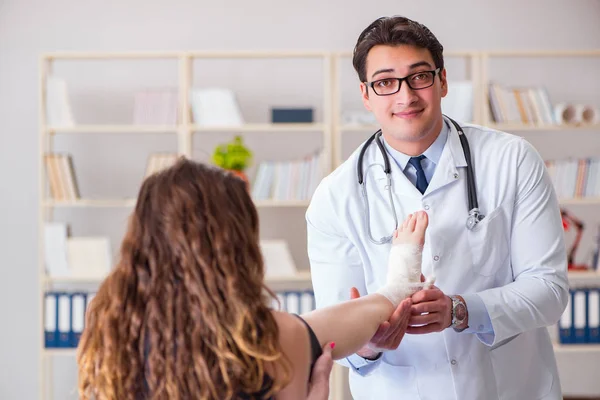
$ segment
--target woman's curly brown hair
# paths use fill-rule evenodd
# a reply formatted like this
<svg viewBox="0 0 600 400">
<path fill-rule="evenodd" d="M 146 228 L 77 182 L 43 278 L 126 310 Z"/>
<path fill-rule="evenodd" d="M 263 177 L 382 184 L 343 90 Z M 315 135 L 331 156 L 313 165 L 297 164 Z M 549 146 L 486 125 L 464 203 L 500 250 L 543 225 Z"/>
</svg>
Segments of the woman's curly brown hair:
<svg viewBox="0 0 600 400">
<path fill-rule="evenodd" d="M 120 250 L 120 258 L 115 268 L 101 285 L 86 314 L 86 325 L 78 348 L 79 394 L 82 399 L 113 400 L 156 399 L 230 399 L 241 393 L 264 392 L 266 398 L 281 390 L 290 380 L 291 364 L 281 351 L 278 328 L 269 307 L 274 294 L 264 286 L 264 267 L 259 245 L 259 228 L 258 215 L 244 182 L 223 170 L 181 158 L 173 167 L 147 178 L 143 183 Z M 278 365 L 277 377 L 269 377 L 265 370 L 268 365 Z"/>
</svg>

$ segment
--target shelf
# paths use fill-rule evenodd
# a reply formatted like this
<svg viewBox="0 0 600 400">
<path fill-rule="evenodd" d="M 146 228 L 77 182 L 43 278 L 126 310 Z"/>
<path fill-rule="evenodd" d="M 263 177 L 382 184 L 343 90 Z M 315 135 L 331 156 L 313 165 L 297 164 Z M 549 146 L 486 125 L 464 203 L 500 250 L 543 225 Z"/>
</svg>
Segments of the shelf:
<svg viewBox="0 0 600 400">
<path fill-rule="evenodd" d="M 43 355 L 50 356 L 69 356 L 73 357 L 76 356 L 77 348 L 44 348 L 42 351 Z"/>
<path fill-rule="evenodd" d="M 96 125 L 83 125 L 68 127 L 49 127 L 44 130 L 49 135 L 62 133 L 69 134 L 109 133 L 163 133 L 172 134 L 177 133 L 180 127 L 171 125 L 167 126 L 135 125 L 105 125 L 100 124 Z"/>
<path fill-rule="evenodd" d="M 587 353 L 600 353 L 600 344 L 593 343 L 585 344 L 562 344 L 554 343 L 554 349 L 555 353 L 580 353 L 582 352 Z"/>
<path fill-rule="evenodd" d="M 67 207 L 80 208 L 89 207 L 98 208 L 111 207 L 120 208 L 118 207 L 126 208 L 135 206 L 136 199 L 80 199 L 73 201 L 67 201 L 45 200 L 43 203 L 44 207 L 50 208 L 51 207 L 58 207 L 56 208 Z"/>
<path fill-rule="evenodd" d="M 559 131 L 572 131 L 576 130 L 583 131 L 587 130 L 588 131 L 600 130 L 600 124 L 578 125 L 535 125 L 513 124 L 499 124 L 489 123 L 484 126 L 494 129 L 507 132 L 516 131 L 531 131 L 536 132 Z"/>
<path fill-rule="evenodd" d="M 70 207 L 75 208 L 125 208 L 134 207 L 136 203 L 136 199 L 80 199 L 75 201 L 67 201 L 45 200 L 43 203 L 44 207 L 51 208 L 66 208 Z M 307 207 L 311 201 L 308 200 L 260 200 L 255 202 L 255 207 L 260 208 L 294 207 Z"/>
<path fill-rule="evenodd" d="M 580 288 L 591 286 L 600 287 L 600 273 L 597 271 L 568 271 L 568 275 L 569 283 L 570 287 L 582 287 Z"/>
<path fill-rule="evenodd" d="M 238 126 L 210 126 L 192 125 L 190 129 L 194 132 L 295 132 L 318 131 L 322 131 L 325 129 L 325 125 L 321 123 L 267 123 L 265 124 L 246 124 Z"/>
<path fill-rule="evenodd" d="M 579 198 L 567 198 L 559 199 L 559 203 L 562 205 L 593 205 L 600 204 L 600 197 L 583 197 Z"/>
<path fill-rule="evenodd" d="M 300 208 L 302 207 L 306 207 L 310 204 L 310 200 L 259 200 L 255 201 L 256 208 L 266 208 L 289 207 L 296 207 Z"/>
<path fill-rule="evenodd" d="M 105 277 L 92 278 L 74 277 L 54 277 L 42 276 L 44 283 L 49 284 L 95 284 L 99 283 L 105 279 Z M 289 277 L 288 276 L 274 277 L 265 278 L 266 284 L 302 283 L 307 282 L 311 282 L 311 275 L 309 270 L 302 270 L 297 273 L 297 275 Z"/>
<path fill-rule="evenodd" d="M 346 124 L 340 126 L 340 130 L 343 131 L 357 131 L 361 132 L 366 131 L 374 132 L 380 129 L 379 125 L 371 124 L 360 125 L 356 124 Z"/>
</svg>

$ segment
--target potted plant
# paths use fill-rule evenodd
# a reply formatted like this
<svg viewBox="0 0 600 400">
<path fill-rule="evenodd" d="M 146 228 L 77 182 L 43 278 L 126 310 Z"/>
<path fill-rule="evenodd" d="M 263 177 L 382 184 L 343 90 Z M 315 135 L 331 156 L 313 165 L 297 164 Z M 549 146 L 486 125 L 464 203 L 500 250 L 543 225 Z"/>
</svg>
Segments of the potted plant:
<svg viewBox="0 0 600 400">
<path fill-rule="evenodd" d="M 213 153 L 212 160 L 216 165 L 231 172 L 242 179 L 248 184 L 249 182 L 248 178 L 245 172 L 246 168 L 249 166 L 252 159 L 252 152 L 243 144 L 243 140 L 241 136 L 235 136 L 233 140 L 227 143 L 221 144 L 217 146 Z"/>
</svg>

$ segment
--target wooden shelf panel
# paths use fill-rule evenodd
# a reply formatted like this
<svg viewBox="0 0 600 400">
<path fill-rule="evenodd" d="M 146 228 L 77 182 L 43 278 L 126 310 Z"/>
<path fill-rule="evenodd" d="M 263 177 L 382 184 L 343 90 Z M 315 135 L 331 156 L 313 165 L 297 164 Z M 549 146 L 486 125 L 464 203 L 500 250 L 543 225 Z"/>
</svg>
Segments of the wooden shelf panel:
<svg viewBox="0 0 600 400">
<path fill-rule="evenodd" d="M 554 343 L 554 351 L 557 353 L 600 353 L 600 344 L 596 344 L 592 343 L 588 344 L 562 344 Z"/>
<path fill-rule="evenodd" d="M 256 200 L 254 205 L 258 208 L 267 208 L 290 207 L 297 207 L 299 208 L 306 207 L 310 204 L 310 200 Z"/>
<path fill-rule="evenodd" d="M 339 131 L 345 131 L 352 132 L 350 131 L 359 132 L 374 132 L 380 129 L 381 128 L 377 125 L 371 124 L 360 125 L 356 124 L 347 124 L 343 125 L 340 125 L 339 129 L 341 130 Z"/>
<path fill-rule="evenodd" d="M 51 208 L 53 207 L 58 208 L 103 208 L 107 207 L 112 208 L 125 208 L 134 207 L 136 203 L 136 199 L 81 199 L 74 201 L 59 201 L 48 199 L 43 202 L 44 207 Z M 311 201 L 308 200 L 257 200 L 254 205 L 258 208 L 298 207 L 307 207 Z"/>
<path fill-rule="evenodd" d="M 493 129 L 507 132 L 516 131 L 529 131 L 540 132 L 553 131 L 551 132 L 560 131 L 572 131 L 577 130 L 582 131 L 586 130 L 591 131 L 600 130 L 600 124 L 578 125 L 536 125 L 514 124 L 499 124 L 489 123 L 484 125 Z"/>
<path fill-rule="evenodd" d="M 563 205 L 595 205 L 600 204 L 600 197 L 584 197 L 580 198 L 567 198 L 559 199 L 560 204 Z"/>
<path fill-rule="evenodd" d="M 76 356 L 76 353 L 77 349 L 75 348 L 43 348 L 42 353 L 43 355 L 48 356 L 67 356 L 72 357 Z"/>
<path fill-rule="evenodd" d="M 600 273 L 597 271 L 569 271 L 568 273 L 569 285 L 574 288 L 586 287 L 590 286 L 595 287 L 600 287 Z"/>
<path fill-rule="evenodd" d="M 66 134 L 79 134 L 102 133 L 163 133 L 172 134 L 177 133 L 180 127 L 175 125 L 167 125 L 163 126 L 159 125 L 151 126 L 153 125 L 135 125 L 131 124 L 117 125 L 108 125 L 98 124 L 96 125 L 78 125 L 70 127 L 49 127 L 45 128 L 45 132 L 50 135 L 63 133 Z"/>
<path fill-rule="evenodd" d="M 275 124 L 269 123 L 263 124 L 246 124 L 238 126 L 215 126 L 215 127 L 196 125 L 191 125 L 191 130 L 194 132 L 278 132 L 276 131 L 285 132 L 297 132 L 318 131 L 322 131 L 325 129 L 325 125 L 321 123 L 277 123 Z"/>
<path fill-rule="evenodd" d="M 136 199 L 81 199 L 74 201 L 59 201 L 48 199 L 43 202 L 44 206 L 49 208 L 52 207 L 60 208 L 64 207 L 81 208 L 87 207 L 92 208 L 102 208 L 106 207 L 117 208 L 126 208 L 135 206 Z"/>
<path fill-rule="evenodd" d="M 85 52 L 50 52 L 42 55 L 42 59 L 51 60 L 87 60 L 132 59 L 165 59 L 190 58 L 246 58 L 250 59 L 257 58 L 323 58 L 331 56 L 331 52 L 319 51 L 175 51 L 163 52 L 139 51 L 137 52 L 101 52 L 97 53 Z"/>
<path fill-rule="evenodd" d="M 91 277 L 87 278 L 81 277 L 49 277 L 44 275 L 40 278 L 47 284 L 96 284 L 104 280 L 106 277 Z M 294 276 L 269 277 L 265 280 L 267 284 L 303 283 L 311 283 L 311 275 L 309 270 L 301 270 Z"/>
</svg>

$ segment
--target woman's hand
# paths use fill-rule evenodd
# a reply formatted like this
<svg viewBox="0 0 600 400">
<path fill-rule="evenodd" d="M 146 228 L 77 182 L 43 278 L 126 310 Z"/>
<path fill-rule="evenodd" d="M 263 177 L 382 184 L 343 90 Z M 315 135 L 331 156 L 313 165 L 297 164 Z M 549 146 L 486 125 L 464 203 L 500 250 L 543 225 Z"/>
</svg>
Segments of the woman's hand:
<svg viewBox="0 0 600 400">
<path fill-rule="evenodd" d="M 333 366 L 332 351 L 336 343 L 330 342 L 332 343 L 326 343 L 323 349 L 323 354 L 316 360 L 310 379 L 308 395 L 306 400 L 328 400 L 330 388 L 329 386 L 330 376 Z"/>
</svg>

